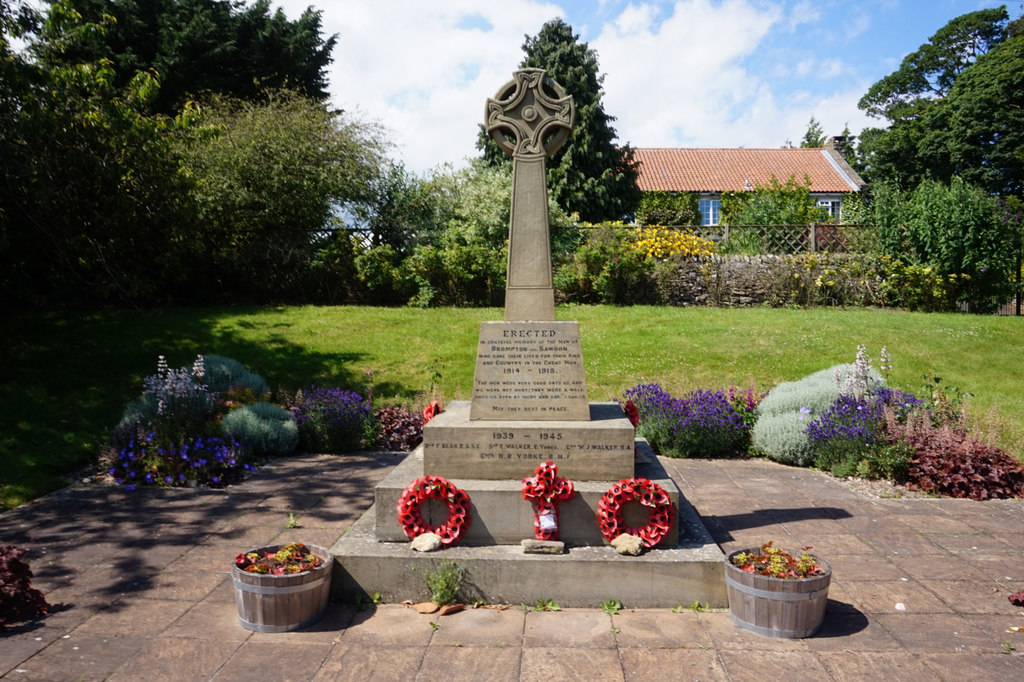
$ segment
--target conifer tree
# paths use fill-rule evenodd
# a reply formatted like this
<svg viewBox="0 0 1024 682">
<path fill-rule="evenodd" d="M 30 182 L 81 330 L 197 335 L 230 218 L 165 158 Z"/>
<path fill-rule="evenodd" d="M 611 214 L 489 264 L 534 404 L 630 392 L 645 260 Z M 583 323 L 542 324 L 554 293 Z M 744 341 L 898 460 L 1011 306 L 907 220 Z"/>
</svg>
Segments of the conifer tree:
<svg viewBox="0 0 1024 682">
<path fill-rule="evenodd" d="M 616 220 L 633 214 L 642 195 L 636 185 L 638 164 L 629 145 L 615 144 L 616 131 L 611 125 L 616 119 L 606 113 L 601 101 L 603 76 L 599 73 L 598 56 L 561 18 L 546 23 L 535 37 L 527 36 L 523 46 L 525 57 L 519 68 L 542 68 L 573 97 L 576 109 L 576 123 L 572 134 L 566 144 L 547 161 L 547 181 L 550 194 L 568 213 L 578 213 L 580 220 L 590 222 Z M 481 126 L 478 147 L 487 163 L 495 166 L 510 163 L 510 159 L 489 139 Z"/>
</svg>

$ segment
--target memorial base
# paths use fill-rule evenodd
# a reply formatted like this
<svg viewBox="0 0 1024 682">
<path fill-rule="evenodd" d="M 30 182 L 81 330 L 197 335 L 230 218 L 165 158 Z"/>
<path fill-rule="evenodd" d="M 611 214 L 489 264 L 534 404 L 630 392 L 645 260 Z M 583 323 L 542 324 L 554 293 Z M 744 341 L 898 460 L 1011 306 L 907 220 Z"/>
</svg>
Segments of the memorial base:
<svg viewBox="0 0 1024 682">
<path fill-rule="evenodd" d="M 420 472 L 417 456 L 413 453 L 381 484 L 375 504 L 330 549 L 335 558 L 331 598 L 351 602 L 360 596 L 379 594 L 385 602 L 427 599 L 423 577 L 440 559 L 453 560 L 465 567 L 463 598 L 491 603 L 531 604 L 549 598 L 566 607 L 597 607 L 614 597 L 630 608 L 670 608 L 696 602 L 720 609 L 728 604 L 722 566 L 724 555 L 708 532 L 699 516 L 664 471 L 645 440 L 637 440 L 637 476 L 648 475 L 662 483 L 673 496 L 677 511 L 677 524 L 660 545 L 637 556 L 621 556 L 605 542 L 580 547 L 567 539 L 581 534 L 592 538 L 597 531 L 596 515 L 559 512 L 561 539 L 566 543 L 565 554 L 525 553 L 520 541 L 532 537 L 532 518 L 527 501 L 514 495 L 514 487 L 500 481 L 476 481 L 472 484 L 507 489 L 486 503 L 490 494 L 482 489 L 469 492 L 473 506 L 498 504 L 480 515 L 474 510 L 467 541 L 430 553 L 413 552 L 408 541 L 381 541 L 381 537 L 397 540 L 397 511 L 392 499 L 397 482 L 388 482 L 394 474 L 416 477 Z M 512 544 L 473 545 L 468 541 L 495 534 L 520 535 Z M 584 485 L 598 488 L 616 481 Z"/>
<path fill-rule="evenodd" d="M 523 539 L 534 537 L 534 515 L 531 504 L 522 497 L 521 478 L 506 480 L 483 480 L 451 477 L 450 482 L 468 494 L 471 505 L 471 523 L 459 544 L 476 545 L 508 544 L 519 545 Z M 618 479 L 601 481 L 579 481 L 566 474 L 559 465 L 559 474 L 573 482 L 577 494 L 570 500 L 559 504 L 558 515 L 559 539 L 572 546 L 603 546 L 607 544 L 597 524 L 598 503 Z M 398 522 L 396 507 L 403 490 L 413 481 L 424 475 L 422 450 L 418 449 L 399 465 L 375 488 L 375 531 L 377 539 L 386 542 L 410 542 Z M 682 496 L 675 482 L 669 477 L 646 441 L 637 441 L 637 455 L 635 463 L 631 454 L 631 473 L 621 478 L 642 477 L 657 483 L 666 491 L 674 506 L 679 507 Z M 623 517 L 626 526 L 636 528 L 645 526 L 649 520 L 649 509 L 635 502 L 624 506 Z M 439 502 L 428 502 L 420 508 L 424 520 L 434 526 L 443 525 L 447 517 L 447 506 Z M 675 520 L 658 547 L 675 548 L 678 536 L 678 526 Z M 525 473 L 524 477 L 532 475 L 532 470 Z"/>
</svg>

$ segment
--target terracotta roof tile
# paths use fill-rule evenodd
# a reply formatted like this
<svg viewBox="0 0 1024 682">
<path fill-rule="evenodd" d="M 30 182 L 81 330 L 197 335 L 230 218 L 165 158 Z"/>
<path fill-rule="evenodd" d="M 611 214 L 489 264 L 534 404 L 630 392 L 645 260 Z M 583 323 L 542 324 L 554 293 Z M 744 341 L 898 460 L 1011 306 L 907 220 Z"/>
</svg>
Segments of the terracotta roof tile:
<svg viewBox="0 0 1024 682">
<path fill-rule="evenodd" d="M 769 183 L 773 173 L 780 182 L 784 182 L 791 176 L 802 183 L 805 173 L 811 180 L 810 191 L 817 193 L 839 193 L 855 191 L 862 182 L 859 177 L 851 178 L 833 159 L 829 151 L 821 148 L 789 148 L 767 149 L 727 148 L 634 148 L 636 156 L 640 163 L 638 185 L 642 191 L 707 192 L 740 191 Z"/>
</svg>

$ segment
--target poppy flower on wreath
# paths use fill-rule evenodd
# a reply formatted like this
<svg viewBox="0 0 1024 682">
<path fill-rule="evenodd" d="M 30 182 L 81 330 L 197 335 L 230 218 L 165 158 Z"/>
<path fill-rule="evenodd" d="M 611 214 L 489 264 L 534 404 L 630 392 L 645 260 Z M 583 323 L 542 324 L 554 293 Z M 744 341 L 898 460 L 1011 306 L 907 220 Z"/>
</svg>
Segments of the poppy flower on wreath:
<svg viewBox="0 0 1024 682">
<path fill-rule="evenodd" d="M 439 400 L 432 400 L 423 411 L 424 425 L 428 423 L 442 411 Z"/>
<path fill-rule="evenodd" d="M 627 418 L 635 429 L 637 428 L 639 421 L 639 416 L 638 409 L 632 400 L 628 400 L 623 407 L 625 413 Z"/>
<path fill-rule="evenodd" d="M 522 497 L 531 502 L 534 513 L 534 521 L 535 539 L 540 540 L 558 540 L 559 532 L 557 520 L 559 503 L 569 500 L 575 495 L 575 488 L 573 483 L 567 479 L 558 476 L 558 468 L 553 462 L 549 461 L 538 466 L 531 477 L 524 478 L 522 482 Z"/>
</svg>

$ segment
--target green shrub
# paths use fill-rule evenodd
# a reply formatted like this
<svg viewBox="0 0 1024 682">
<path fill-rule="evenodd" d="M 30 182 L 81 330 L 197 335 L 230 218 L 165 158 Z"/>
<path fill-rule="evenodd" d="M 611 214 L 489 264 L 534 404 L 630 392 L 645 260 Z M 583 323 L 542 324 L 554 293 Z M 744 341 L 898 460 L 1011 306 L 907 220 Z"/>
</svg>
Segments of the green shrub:
<svg viewBox="0 0 1024 682">
<path fill-rule="evenodd" d="M 677 193 L 670 193 L 663 191 L 643 192 L 636 214 L 637 224 L 644 225 L 689 226 L 699 224 L 700 219 L 697 195 L 689 192 Z"/>
<path fill-rule="evenodd" d="M 810 422 L 829 408 L 839 396 L 841 387 L 853 376 L 857 376 L 857 366 L 852 363 L 839 365 L 816 372 L 797 381 L 781 383 L 770 391 L 757 407 L 758 418 L 752 431 L 752 446 L 774 461 L 808 467 L 814 460 L 814 456 L 806 430 Z M 867 371 L 866 390 L 874 390 L 885 387 L 885 383 L 878 371 L 872 368 Z"/>
<path fill-rule="evenodd" d="M 468 243 L 456 236 L 453 230 L 442 238 L 442 245 L 418 245 L 407 263 L 418 290 L 410 302 L 420 307 L 480 305 L 489 306 L 500 305 L 503 301 L 508 251 L 504 248 L 495 248 L 477 239 Z"/>
<path fill-rule="evenodd" d="M 808 414 L 798 411 L 761 415 L 752 429 L 752 442 L 754 450 L 777 462 L 798 466 L 809 466 L 814 460 L 814 455 L 808 438 L 805 432 L 810 420 Z"/>
<path fill-rule="evenodd" d="M 767 302 L 775 307 L 795 304 L 807 306 L 820 305 L 851 306 L 880 304 L 882 300 L 878 283 L 880 279 L 878 258 L 872 255 L 859 254 L 855 255 L 819 253 L 785 255 L 772 260 L 759 279 L 759 283 L 765 292 Z"/>
<path fill-rule="evenodd" d="M 812 201 L 810 193 L 811 181 L 805 174 L 802 182 L 797 182 L 794 176 L 790 176 L 783 184 L 773 173 L 767 185 L 758 184 L 752 191 L 726 192 L 722 194 L 722 222 L 732 225 L 803 225 L 820 222 L 828 218 L 827 212 Z"/>
<path fill-rule="evenodd" d="M 367 249 L 358 249 L 354 259 L 358 279 L 363 287 L 363 296 L 367 303 L 378 305 L 405 305 L 416 291 L 416 284 L 402 256 L 391 246 L 386 244 Z"/>
<path fill-rule="evenodd" d="M 627 305 L 658 302 L 659 298 L 653 275 L 655 262 L 634 247 L 635 231 L 617 227 L 603 226 L 592 230 L 587 242 L 577 249 L 570 259 L 557 270 L 554 279 L 554 286 L 564 300 L 577 303 L 597 303 Z"/>
<path fill-rule="evenodd" d="M 898 441 L 871 450 L 857 463 L 856 468 L 852 475 L 867 479 L 885 479 L 897 482 L 905 482 L 908 478 L 910 467 L 910 462 L 914 455 L 913 449 L 905 443 Z"/>
<path fill-rule="evenodd" d="M 886 305 L 903 308 L 913 311 L 935 312 L 952 311 L 957 308 L 957 294 L 968 277 L 960 274 L 943 275 L 936 266 L 906 263 L 902 260 L 884 255 L 879 260 L 880 294 Z"/>
<path fill-rule="evenodd" d="M 968 302 L 973 312 L 987 312 L 1011 298 L 1010 275 L 1014 268 L 1015 224 L 1005 218 L 994 199 L 982 189 L 954 177 L 948 185 L 934 180 L 923 180 L 913 191 L 904 191 L 893 185 L 881 184 L 874 188 L 870 206 L 860 210 L 863 216 L 877 226 L 882 249 L 887 255 L 910 266 L 933 268 L 942 279 L 936 298 Z"/>
<path fill-rule="evenodd" d="M 256 458 L 279 456 L 291 453 L 295 448 L 299 439 L 298 427 L 291 412 L 273 404 L 261 402 L 251 405 L 247 405 L 226 414 L 221 423 L 223 431 L 242 445 L 248 455 Z"/>
<path fill-rule="evenodd" d="M 233 359 L 217 355 L 204 355 L 205 373 L 203 380 L 210 391 L 217 393 L 226 393 L 229 388 L 239 386 L 251 389 L 257 397 L 264 397 L 270 393 L 270 387 L 263 377 L 250 371 L 239 362 Z"/>
</svg>

